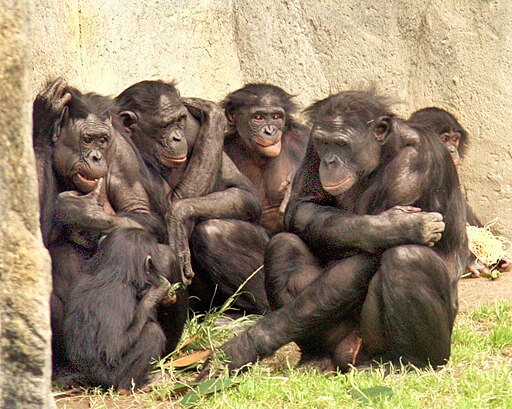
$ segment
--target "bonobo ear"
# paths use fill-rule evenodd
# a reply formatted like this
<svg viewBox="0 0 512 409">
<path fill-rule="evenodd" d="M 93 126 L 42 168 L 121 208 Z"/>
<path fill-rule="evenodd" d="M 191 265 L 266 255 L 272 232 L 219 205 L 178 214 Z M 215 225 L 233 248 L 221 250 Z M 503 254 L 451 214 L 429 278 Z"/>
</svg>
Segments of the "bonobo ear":
<svg viewBox="0 0 512 409">
<path fill-rule="evenodd" d="M 383 116 L 378 119 L 373 129 L 374 137 L 375 135 L 376 140 L 380 142 L 380 143 L 384 143 L 392 128 L 392 117 L 390 116 Z"/>
<path fill-rule="evenodd" d="M 128 130 L 130 130 L 134 125 L 134 124 L 138 122 L 138 116 L 132 111 L 122 111 L 119 115 L 121 118 L 124 127 Z"/>
<path fill-rule="evenodd" d="M 228 121 L 231 125 L 235 125 L 236 121 L 236 117 L 234 111 L 231 109 L 230 109 L 226 111 L 226 117 Z"/>
<path fill-rule="evenodd" d="M 152 258 L 150 255 L 147 255 L 145 261 L 144 266 L 146 274 L 150 274 L 151 270 L 154 269 Z"/>
<path fill-rule="evenodd" d="M 68 106 L 65 106 L 55 124 L 53 133 L 52 138 L 52 142 L 55 143 L 58 139 L 61 133 L 62 128 L 68 123 L 70 117 L 69 113 L 69 109 Z"/>
</svg>

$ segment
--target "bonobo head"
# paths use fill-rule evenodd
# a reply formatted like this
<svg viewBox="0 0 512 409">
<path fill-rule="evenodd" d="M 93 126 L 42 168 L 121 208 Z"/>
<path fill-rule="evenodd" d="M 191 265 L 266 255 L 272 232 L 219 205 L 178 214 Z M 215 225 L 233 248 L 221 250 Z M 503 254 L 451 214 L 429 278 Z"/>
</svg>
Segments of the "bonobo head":
<svg viewBox="0 0 512 409">
<path fill-rule="evenodd" d="M 322 186 L 327 192 L 335 196 L 339 196 L 351 188 L 359 180 L 371 174 L 387 157 L 392 155 L 408 144 L 417 143 L 418 137 L 417 133 L 397 118 L 391 111 L 385 99 L 371 92 L 349 91 L 336 94 L 315 103 L 306 110 L 312 123 L 312 137 L 320 159 L 319 174 Z"/>
<path fill-rule="evenodd" d="M 115 141 L 116 131 L 113 126 L 111 113 L 112 104 L 108 98 L 93 94 L 83 94 L 71 87 L 67 90 L 72 96 L 71 100 L 65 107 L 55 125 L 53 136 L 54 146 L 52 151 L 53 159 L 53 166 L 57 174 L 64 179 L 69 188 L 74 189 L 86 194 L 92 191 L 96 187 L 99 178 L 106 177 L 108 170 L 109 154 Z"/>
<path fill-rule="evenodd" d="M 95 274 L 101 275 L 100 280 L 131 285 L 140 293 L 151 286 L 157 286 L 161 285 L 160 278 L 168 276 L 171 260 L 169 246 L 157 243 L 157 239 L 151 234 L 139 228 L 119 228 L 100 239 L 97 255 L 93 263 L 105 267 L 99 271 L 95 265 L 91 267 Z M 128 244 L 130 257 L 126 257 Z"/>
<path fill-rule="evenodd" d="M 146 162 L 151 163 L 157 167 L 175 168 L 185 164 L 195 142 L 199 127 L 197 120 L 191 115 L 180 99 L 180 95 L 174 84 L 161 81 L 142 81 L 131 86 L 122 92 L 115 100 L 125 127 Z"/>
<path fill-rule="evenodd" d="M 440 140 L 449 151 L 453 161 L 456 166 L 459 164 L 460 160 L 465 154 L 468 142 L 468 136 L 467 132 L 457 120 L 454 115 L 443 109 L 435 107 L 429 107 L 417 111 L 412 114 L 408 122 L 415 126 L 426 128 L 429 134 L 433 134 L 439 136 Z"/>
<path fill-rule="evenodd" d="M 277 86 L 266 84 L 250 84 L 228 95 L 222 103 L 227 118 L 231 127 L 230 133 L 239 135 L 246 147 L 264 157 L 274 157 L 280 154 L 283 135 L 290 125 L 291 115 L 297 111 L 296 105 L 292 101 L 292 96 Z"/>
</svg>

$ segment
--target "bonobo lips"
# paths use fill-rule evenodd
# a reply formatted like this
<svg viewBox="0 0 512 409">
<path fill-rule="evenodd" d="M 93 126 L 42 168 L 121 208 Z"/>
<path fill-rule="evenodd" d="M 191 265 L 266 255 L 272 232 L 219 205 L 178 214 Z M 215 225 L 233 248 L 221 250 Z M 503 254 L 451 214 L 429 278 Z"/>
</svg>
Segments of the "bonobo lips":
<svg viewBox="0 0 512 409">
<path fill-rule="evenodd" d="M 270 157 L 274 157 L 279 155 L 281 150 L 281 139 L 279 139 L 275 142 L 271 143 L 261 143 L 257 141 L 254 142 L 259 146 L 259 151 L 264 155 Z"/>
<path fill-rule="evenodd" d="M 83 193 L 89 193 L 94 190 L 98 183 L 98 178 L 90 179 L 79 173 L 78 173 L 73 176 L 73 182 L 76 188 Z"/>
<path fill-rule="evenodd" d="M 182 156 L 178 157 L 171 157 L 166 155 L 162 153 L 160 153 L 160 162 L 166 166 L 171 167 L 178 166 L 186 162 L 187 160 L 187 155 Z"/>
<path fill-rule="evenodd" d="M 340 182 L 340 183 L 332 185 L 327 185 L 323 183 L 322 182 L 322 187 L 329 193 L 335 196 L 339 195 L 347 190 L 353 185 L 355 181 L 355 177 L 351 175 L 346 177 Z"/>
</svg>

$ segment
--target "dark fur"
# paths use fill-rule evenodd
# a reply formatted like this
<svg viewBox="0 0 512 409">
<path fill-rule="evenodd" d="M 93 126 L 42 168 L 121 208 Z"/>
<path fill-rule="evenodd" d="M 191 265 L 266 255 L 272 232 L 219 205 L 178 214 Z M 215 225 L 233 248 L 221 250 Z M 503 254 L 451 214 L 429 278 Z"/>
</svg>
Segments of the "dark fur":
<svg viewBox="0 0 512 409">
<path fill-rule="evenodd" d="M 150 367 L 151 360 L 160 357 L 164 350 L 166 338 L 156 319 L 156 309 L 143 305 L 144 296 L 153 288 L 160 286 L 160 276 L 168 276 L 168 272 L 161 269 L 168 265 L 160 254 L 156 239 L 150 234 L 140 229 L 118 229 L 106 237 L 89 266 L 87 274 L 81 276 L 71 292 L 64 326 L 68 355 L 73 366 L 85 380 L 87 384 L 130 390 L 133 381 L 134 387 L 139 387 L 143 384 Z M 183 327 L 184 321 L 174 328 L 172 349 L 176 346 Z M 145 268 L 146 256 L 151 256 L 153 266 L 148 272 Z M 137 319 L 141 320 L 139 331 L 134 331 Z"/>
<path fill-rule="evenodd" d="M 354 91 L 337 94 L 314 104 L 307 110 L 313 123 L 312 139 L 304 160 L 295 177 L 290 202 L 285 216 L 288 229 L 296 234 L 284 233 L 274 236 L 267 247 L 265 265 L 267 291 L 274 311 L 243 333 L 224 344 L 221 348 L 230 360 L 233 369 L 273 352 L 288 341 L 297 341 L 302 349 L 304 362 L 313 357 L 327 357 L 331 365 L 348 371 L 348 364 L 365 365 L 374 360 L 411 363 L 418 367 L 443 365 L 450 356 L 450 339 L 457 308 L 457 281 L 463 271 L 467 255 L 467 241 L 465 229 L 465 209 L 454 164 L 445 148 L 422 127 L 409 125 L 395 116 L 384 99 L 371 92 Z M 334 183 L 336 197 L 324 190 L 319 173 L 321 163 L 333 151 L 341 162 L 358 175 L 356 181 L 340 190 Z M 440 215 L 426 212 L 442 212 L 447 227 L 439 241 Z M 396 205 L 421 206 L 423 212 L 402 207 Z M 358 155 L 365 154 L 366 162 L 353 162 Z M 316 147 L 317 136 L 324 145 L 321 153 Z M 383 117 L 390 126 L 380 133 Z M 377 135 L 383 139 L 379 149 Z M 423 244 L 435 245 L 431 249 Z"/>
</svg>

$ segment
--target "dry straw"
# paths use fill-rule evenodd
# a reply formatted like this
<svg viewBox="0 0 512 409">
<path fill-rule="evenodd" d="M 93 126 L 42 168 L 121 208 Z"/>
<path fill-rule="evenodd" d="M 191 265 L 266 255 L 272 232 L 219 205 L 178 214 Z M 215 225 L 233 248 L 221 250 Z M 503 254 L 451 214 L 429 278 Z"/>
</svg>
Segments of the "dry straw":
<svg viewBox="0 0 512 409">
<path fill-rule="evenodd" d="M 483 227 L 467 226 L 468 242 L 470 251 L 476 256 L 477 262 L 494 269 L 501 260 L 512 261 L 512 242 L 504 237 L 498 235 L 494 235 L 490 230 L 491 227 L 497 223 L 498 219 L 496 218 Z"/>
</svg>

